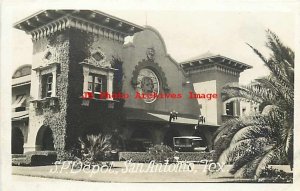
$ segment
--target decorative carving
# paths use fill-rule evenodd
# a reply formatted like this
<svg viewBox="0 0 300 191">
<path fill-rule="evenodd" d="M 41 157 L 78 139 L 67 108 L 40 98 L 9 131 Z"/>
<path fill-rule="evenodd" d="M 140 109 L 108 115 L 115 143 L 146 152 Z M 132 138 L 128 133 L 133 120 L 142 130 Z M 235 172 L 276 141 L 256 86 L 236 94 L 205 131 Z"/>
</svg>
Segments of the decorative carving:
<svg viewBox="0 0 300 191">
<path fill-rule="evenodd" d="M 151 48 L 147 48 L 146 53 L 147 59 L 150 61 L 154 61 L 155 51 L 155 50 L 152 46 Z"/>
<path fill-rule="evenodd" d="M 107 60 L 105 55 L 102 50 L 100 46 L 95 47 L 97 48 L 91 48 L 90 55 L 92 55 L 82 61 L 81 63 L 83 63 L 91 65 L 98 67 L 111 68 L 111 63 L 108 61 Z"/>
</svg>

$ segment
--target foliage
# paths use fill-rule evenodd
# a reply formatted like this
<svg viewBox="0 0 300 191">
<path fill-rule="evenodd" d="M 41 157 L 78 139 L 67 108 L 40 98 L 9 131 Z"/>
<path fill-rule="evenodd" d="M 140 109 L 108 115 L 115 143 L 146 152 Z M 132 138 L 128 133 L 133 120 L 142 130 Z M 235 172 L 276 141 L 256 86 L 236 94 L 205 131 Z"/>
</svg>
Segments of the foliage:
<svg viewBox="0 0 300 191">
<path fill-rule="evenodd" d="M 294 113 L 294 52 L 289 48 L 284 45 L 274 33 L 268 30 L 266 47 L 270 49 L 272 53 L 268 59 L 263 56 L 258 50 L 249 45 L 252 49 L 261 59 L 270 71 L 269 75 L 256 80 L 252 83 L 246 86 L 235 84 L 230 84 L 224 87 L 222 97 L 224 101 L 248 101 L 258 103 L 262 109 L 261 113 L 257 113 L 249 116 L 229 120 L 222 125 L 217 131 L 214 138 L 214 142 L 216 151 L 216 160 L 229 163 L 232 160 L 234 164 L 230 172 L 239 177 L 245 177 L 252 178 L 260 175 L 265 166 L 271 162 L 277 160 L 288 160 L 291 168 L 293 168 L 293 139 L 294 123 L 293 119 Z"/>
<path fill-rule="evenodd" d="M 87 135 L 85 139 L 79 137 L 80 151 L 74 154 L 78 156 L 76 156 L 75 159 L 76 160 L 72 167 L 76 168 L 79 166 L 85 166 L 90 165 L 88 166 L 95 165 L 101 165 L 103 164 L 99 161 L 103 161 L 108 154 L 110 153 L 111 149 L 111 136 L 109 135 L 100 134 L 96 135 Z"/>
<path fill-rule="evenodd" d="M 153 160 L 154 160 L 153 155 L 150 154 L 150 152 L 119 152 L 119 160 L 131 160 L 131 162 L 144 163 L 148 163 Z M 175 154 L 174 152 L 174 157 L 179 157 L 179 160 L 182 161 L 199 161 L 199 159 L 202 160 L 211 160 L 213 156 L 213 152 L 176 152 Z M 169 162 L 172 162 L 173 159 L 169 158 Z"/>
<path fill-rule="evenodd" d="M 148 152 L 149 152 L 151 159 L 155 161 L 156 162 L 165 162 L 165 160 L 173 160 L 175 152 L 169 146 L 165 145 L 154 145 L 156 146 L 151 147 Z"/>
<path fill-rule="evenodd" d="M 57 155 L 55 151 L 31 151 L 21 155 L 14 155 L 12 159 L 12 165 L 15 166 L 36 166 L 53 164 L 57 159 Z"/>
<path fill-rule="evenodd" d="M 106 135 L 100 134 L 98 135 L 88 135 L 86 136 L 86 140 L 79 139 L 81 145 L 81 149 L 82 155 L 84 158 L 89 159 L 93 161 L 98 160 L 103 160 L 105 156 L 105 152 L 106 153 L 111 151 L 111 135 Z"/>
<path fill-rule="evenodd" d="M 268 182 L 285 183 L 292 183 L 293 181 L 293 177 L 291 173 L 287 173 L 282 170 L 280 170 L 270 167 L 264 167 L 266 168 L 262 170 L 260 177 L 260 179 L 258 179 L 258 182 Z"/>
<path fill-rule="evenodd" d="M 148 163 L 152 160 L 149 152 L 119 152 L 119 160 L 122 161 L 127 161 L 131 160 L 131 162 L 142 163 Z"/>
</svg>

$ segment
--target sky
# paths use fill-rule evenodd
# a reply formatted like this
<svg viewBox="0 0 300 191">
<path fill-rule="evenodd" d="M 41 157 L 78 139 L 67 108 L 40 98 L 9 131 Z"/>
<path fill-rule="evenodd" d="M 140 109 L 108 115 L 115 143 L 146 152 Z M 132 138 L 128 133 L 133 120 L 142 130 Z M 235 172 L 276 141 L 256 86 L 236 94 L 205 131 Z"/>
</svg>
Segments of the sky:
<svg viewBox="0 0 300 191">
<path fill-rule="evenodd" d="M 172 8 L 164 9 L 146 8 L 142 6 L 139 8 L 125 9 L 107 8 L 105 5 L 103 9 L 97 9 L 112 15 L 142 26 L 149 25 L 157 29 L 160 33 L 165 41 L 168 53 L 178 62 L 209 52 L 222 55 L 245 63 L 254 67 L 253 69 L 247 70 L 240 75 L 240 82 L 246 84 L 258 77 L 267 75 L 268 71 L 262 62 L 246 44 L 246 42 L 260 50 L 267 58 L 270 52 L 265 48 L 266 34 L 265 30 L 269 29 L 276 33 L 283 42 L 285 44 L 293 49 L 295 48 L 295 14 L 289 10 L 267 9 L 267 11 L 237 10 L 209 9 L 209 10 L 193 8 L 194 9 L 184 9 L 173 6 Z M 12 29 L 13 57 L 13 70 L 21 65 L 31 63 L 32 46 L 31 37 L 24 32 L 16 29 Z M 14 9 L 12 23 L 18 21 L 40 10 L 40 8 L 24 9 Z"/>
</svg>

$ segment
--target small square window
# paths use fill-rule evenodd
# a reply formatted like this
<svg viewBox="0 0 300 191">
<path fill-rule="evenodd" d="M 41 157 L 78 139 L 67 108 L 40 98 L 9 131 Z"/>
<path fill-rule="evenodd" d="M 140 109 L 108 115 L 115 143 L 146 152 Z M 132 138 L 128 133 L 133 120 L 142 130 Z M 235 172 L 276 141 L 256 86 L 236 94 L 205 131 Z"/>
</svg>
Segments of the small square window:
<svg viewBox="0 0 300 191">
<path fill-rule="evenodd" d="M 94 53 L 92 56 L 96 61 L 100 61 L 104 59 L 104 55 L 102 53 L 98 52 Z"/>
</svg>

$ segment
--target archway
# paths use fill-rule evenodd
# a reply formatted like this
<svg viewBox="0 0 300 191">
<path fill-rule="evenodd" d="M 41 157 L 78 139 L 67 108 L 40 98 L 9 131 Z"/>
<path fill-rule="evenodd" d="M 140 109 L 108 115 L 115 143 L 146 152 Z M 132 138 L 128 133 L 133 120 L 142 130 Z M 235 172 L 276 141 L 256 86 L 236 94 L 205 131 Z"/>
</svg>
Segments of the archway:
<svg viewBox="0 0 300 191">
<path fill-rule="evenodd" d="M 172 148 L 174 147 L 173 140 L 174 137 L 176 137 L 180 136 L 179 132 L 175 129 L 171 129 L 169 130 L 165 133 L 163 141 L 164 145 L 170 146 Z"/>
<path fill-rule="evenodd" d="M 23 146 L 24 144 L 24 137 L 22 132 L 18 127 L 14 127 L 12 128 L 11 141 L 11 153 L 14 154 L 23 154 L 24 150 Z"/>
<path fill-rule="evenodd" d="M 37 134 L 36 141 L 36 145 L 40 146 L 40 149 L 43 150 L 54 150 L 54 142 L 53 133 L 49 126 L 42 126 L 39 130 Z"/>
</svg>

